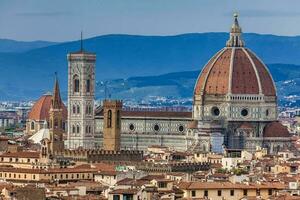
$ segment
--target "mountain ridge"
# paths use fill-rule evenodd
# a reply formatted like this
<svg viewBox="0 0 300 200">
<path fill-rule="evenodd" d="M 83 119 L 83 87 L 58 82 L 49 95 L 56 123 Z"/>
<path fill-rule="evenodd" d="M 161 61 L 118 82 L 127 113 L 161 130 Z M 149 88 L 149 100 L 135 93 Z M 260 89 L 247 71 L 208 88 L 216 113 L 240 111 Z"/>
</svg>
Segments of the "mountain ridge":
<svg viewBox="0 0 300 200">
<path fill-rule="evenodd" d="M 124 79 L 137 76 L 150 76 L 160 74 L 165 74 L 171 72 L 200 70 L 211 57 L 219 50 L 224 47 L 229 35 L 228 33 L 191 33 L 169 36 L 144 36 L 120 34 L 114 34 L 94 37 L 84 40 L 83 47 L 88 51 L 97 53 L 96 74 L 97 81 L 117 79 Z M 0 53 L 0 69 L 2 73 L 0 81 L 0 92 L 2 99 L 35 99 L 48 90 L 52 88 L 54 72 L 58 72 L 62 90 L 67 90 L 67 53 L 77 51 L 80 46 L 80 40 L 72 41 L 36 48 L 23 52 L 10 52 Z M 300 65 L 300 36 L 287 36 L 265 35 L 250 33 L 245 33 L 244 38 L 247 46 L 261 58 L 266 63 L 288 63 L 291 65 L 283 65 L 288 68 L 294 68 L 290 71 L 298 70 L 293 64 Z M 280 74 L 274 75 L 287 80 L 294 72 L 280 76 Z M 282 73 L 282 70 L 277 69 Z"/>
</svg>

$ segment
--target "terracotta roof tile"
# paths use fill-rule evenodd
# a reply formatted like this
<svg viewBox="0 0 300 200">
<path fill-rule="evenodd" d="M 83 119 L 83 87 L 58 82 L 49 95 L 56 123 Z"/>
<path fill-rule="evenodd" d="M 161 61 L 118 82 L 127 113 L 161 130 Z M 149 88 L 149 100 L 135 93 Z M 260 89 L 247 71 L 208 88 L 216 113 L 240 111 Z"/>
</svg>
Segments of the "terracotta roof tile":
<svg viewBox="0 0 300 200">
<path fill-rule="evenodd" d="M 290 137 L 289 131 L 288 131 L 287 127 L 286 127 L 279 122 L 272 122 L 268 124 L 267 124 L 264 129 L 263 137 Z"/>
<path fill-rule="evenodd" d="M 30 113 L 29 111 L 28 119 L 33 120 L 39 121 L 42 120 L 48 120 L 49 118 L 49 113 L 51 105 L 52 95 L 50 95 L 46 94 L 39 98 L 39 100 L 35 103 L 31 109 Z M 63 110 L 63 114 L 65 121 L 67 118 L 67 109 L 63 103 L 62 102 Z"/>
<path fill-rule="evenodd" d="M 217 95 L 224 95 L 230 92 L 230 90 L 232 94 L 259 94 L 259 82 L 261 85 L 262 93 L 267 96 L 276 96 L 276 92 L 274 84 L 271 76 L 266 67 L 251 51 L 246 48 L 237 48 L 233 52 L 233 49 L 228 47 L 223 49 L 223 51 L 217 53 L 207 64 L 203 69 L 195 85 L 194 94 L 200 95 L 202 90 L 204 94 Z M 232 62 L 232 68 L 230 67 Z M 233 56 L 231 55 L 234 52 Z"/>
</svg>

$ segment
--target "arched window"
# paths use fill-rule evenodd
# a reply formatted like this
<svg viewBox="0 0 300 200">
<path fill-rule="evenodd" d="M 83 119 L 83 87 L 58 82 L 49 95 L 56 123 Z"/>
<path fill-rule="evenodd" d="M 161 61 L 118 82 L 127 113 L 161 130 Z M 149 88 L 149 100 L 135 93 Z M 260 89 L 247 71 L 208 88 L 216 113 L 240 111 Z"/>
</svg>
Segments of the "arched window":
<svg viewBox="0 0 300 200">
<path fill-rule="evenodd" d="M 77 126 L 77 133 L 81 132 L 80 131 L 80 128 L 78 124 Z"/>
<path fill-rule="evenodd" d="M 108 110 L 107 123 L 107 128 L 111 128 L 112 126 L 112 111 L 110 110 Z"/>
<path fill-rule="evenodd" d="M 86 92 L 88 92 L 89 94 L 90 90 L 90 79 L 87 79 L 86 82 Z"/>
<path fill-rule="evenodd" d="M 79 92 L 80 85 L 79 78 L 77 75 L 74 75 L 73 80 L 73 88 L 74 92 Z"/>
<path fill-rule="evenodd" d="M 89 114 L 89 107 L 90 106 L 86 105 L 86 114 Z"/>
<path fill-rule="evenodd" d="M 34 130 L 35 128 L 34 122 L 31 122 L 31 130 Z"/>
<path fill-rule="evenodd" d="M 90 130 L 87 132 L 91 133 L 91 126 L 90 125 L 88 129 Z"/>
<path fill-rule="evenodd" d="M 73 105 L 73 114 L 77 113 L 76 112 L 76 107 L 77 106 Z"/>
<path fill-rule="evenodd" d="M 120 116 L 120 112 L 118 109 L 117 114 L 117 128 L 120 128 L 121 122 Z"/>
<path fill-rule="evenodd" d="M 89 114 L 92 114 L 92 106 L 89 106 Z"/>
<path fill-rule="evenodd" d="M 74 129 L 76 129 L 74 125 L 73 125 L 72 129 L 72 133 L 76 133 L 76 130 Z"/>
<path fill-rule="evenodd" d="M 58 128 L 58 120 L 56 119 L 54 119 L 54 128 Z"/>
<path fill-rule="evenodd" d="M 81 106 L 77 105 L 77 114 L 80 114 L 80 107 Z"/>
<path fill-rule="evenodd" d="M 86 128 L 85 132 L 88 133 L 89 133 L 88 130 L 88 126 L 86 126 Z"/>
</svg>

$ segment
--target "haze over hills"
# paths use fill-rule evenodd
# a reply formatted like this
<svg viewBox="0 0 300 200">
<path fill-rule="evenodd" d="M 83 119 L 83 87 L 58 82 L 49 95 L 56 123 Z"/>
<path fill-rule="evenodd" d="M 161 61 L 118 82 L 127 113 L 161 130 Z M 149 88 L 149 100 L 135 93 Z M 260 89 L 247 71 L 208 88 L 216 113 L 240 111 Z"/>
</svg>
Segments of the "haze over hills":
<svg viewBox="0 0 300 200">
<path fill-rule="evenodd" d="M 30 42 L 18 41 L 7 39 L 0 39 L 0 52 L 8 52 L 6 53 L 13 52 L 23 52 L 38 48 L 46 47 L 52 45 L 58 44 L 57 42 L 41 41 L 34 41 Z"/>
<path fill-rule="evenodd" d="M 139 94 L 143 94 L 164 95 L 164 91 L 178 91 L 173 94 L 185 97 L 191 96 L 195 79 L 202 67 L 219 49 L 223 48 L 228 37 L 228 33 L 195 33 L 173 36 L 145 36 L 123 35 L 106 35 L 84 40 L 84 49 L 93 52 L 97 53 L 96 74 L 96 78 L 99 83 L 102 80 L 114 80 L 109 82 L 111 90 L 114 90 L 113 96 L 126 97 L 127 94 L 132 94 L 132 90 L 137 90 Z M 46 43 L 29 45 L 28 49 L 19 47 L 13 44 L 8 49 L 2 48 L 5 41 L 0 40 L 0 68 L 1 72 L 0 85 L 0 100 L 36 99 L 43 93 L 52 89 L 54 71 L 58 72 L 62 90 L 66 95 L 67 79 L 67 63 L 66 56 L 68 52 L 77 51 L 80 45 L 79 41 L 60 43 Z M 254 33 L 244 34 L 246 46 L 256 53 L 265 63 L 284 63 L 286 64 L 269 65 L 271 71 L 276 81 L 281 82 L 288 80 L 295 80 L 299 77 L 300 51 L 300 36 L 293 37 L 255 34 Z M 170 78 L 171 74 L 160 76 L 156 76 L 163 74 L 174 72 L 191 71 L 197 72 L 187 72 L 174 75 L 174 79 Z M 99 86 L 98 97 L 101 97 L 101 86 Z M 123 88 L 120 88 L 117 83 L 121 84 Z M 136 76 L 149 76 L 139 78 Z M 173 83 L 176 87 L 171 86 Z M 117 89 L 113 89 L 115 85 Z M 157 89 L 160 86 L 161 90 Z"/>
</svg>

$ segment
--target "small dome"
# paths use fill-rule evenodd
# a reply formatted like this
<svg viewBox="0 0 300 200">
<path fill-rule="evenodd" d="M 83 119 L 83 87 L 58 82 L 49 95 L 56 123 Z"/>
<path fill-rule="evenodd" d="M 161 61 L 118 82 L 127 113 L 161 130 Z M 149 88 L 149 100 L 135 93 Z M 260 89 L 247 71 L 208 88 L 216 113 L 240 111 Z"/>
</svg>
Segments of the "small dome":
<svg viewBox="0 0 300 200">
<path fill-rule="evenodd" d="M 39 99 L 33 106 L 30 111 L 28 117 L 29 120 L 33 120 L 37 121 L 46 120 L 48 121 L 49 117 L 49 113 L 51 105 L 52 95 L 50 94 L 46 94 L 39 98 Z M 64 104 L 63 105 L 63 111 L 64 119 L 67 119 L 67 110 Z"/>
<path fill-rule="evenodd" d="M 289 131 L 288 131 L 287 127 L 286 127 L 279 122 L 272 122 L 268 124 L 267 124 L 264 129 L 263 137 L 290 137 Z"/>
</svg>

